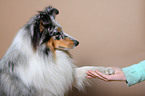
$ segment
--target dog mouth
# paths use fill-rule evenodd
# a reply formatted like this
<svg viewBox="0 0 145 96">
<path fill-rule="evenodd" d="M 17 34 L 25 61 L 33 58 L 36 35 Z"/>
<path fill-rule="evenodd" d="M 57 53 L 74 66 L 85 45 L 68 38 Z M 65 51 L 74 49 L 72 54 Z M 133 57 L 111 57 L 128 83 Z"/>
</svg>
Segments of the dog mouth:
<svg viewBox="0 0 145 96">
<path fill-rule="evenodd" d="M 73 47 L 69 48 L 64 47 L 62 46 L 58 46 L 58 48 L 56 49 L 63 50 L 68 50 L 73 49 L 77 46 L 74 45 Z"/>
<path fill-rule="evenodd" d="M 58 46 L 59 49 L 64 49 L 66 48 L 62 46 Z"/>
<path fill-rule="evenodd" d="M 56 49 L 65 50 L 73 49 L 75 47 L 69 48 L 67 48 L 62 46 L 58 46 L 58 48 Z"/>
</svg>

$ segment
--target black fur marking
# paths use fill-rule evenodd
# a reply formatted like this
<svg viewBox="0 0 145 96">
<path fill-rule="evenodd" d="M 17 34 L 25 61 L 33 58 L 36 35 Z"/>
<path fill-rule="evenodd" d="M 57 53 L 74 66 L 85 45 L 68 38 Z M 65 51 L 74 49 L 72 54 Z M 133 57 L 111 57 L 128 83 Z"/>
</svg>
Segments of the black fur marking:
<svg viewBox="0 0 145 96">
<path fill-rule="evenodd" d="M 46 27 L 48 27 L 46 26 L 52 23 L 49 15 L 45 13 L 40 13 L 40 20 L 41 20 L 43 25 Z"/>
<path fill-rule="evenodd" d="M 39 46 L 40 34 L 39 36 L 40 32 L 40 29 L 39 28 L 40 22 L 36 21 L 35 25 L 34 26 L 34 31 L 32 39 L 32 42 L 34 49 L 37 49 L 38 44 Z"/>
<path fill-rule="evenodd" d="M 14 67 L 15 64 L 13 62 L 9 61 L 8 64 L 8 66 L 13 73 Z"/>
<path fill-rule="evenodd" d="M 52 34 L 51 36 L 48 32 L 46 35 L 45 33 L 45 38 L 43 40 L 42 44 L 48 42 L 52 36 Z"/>
<path fill-rule="evenodd" d="M 48 55 L 50 49 L 49 48 L 45 48 L 44 51 L 45 54 Z"/>
</svg>

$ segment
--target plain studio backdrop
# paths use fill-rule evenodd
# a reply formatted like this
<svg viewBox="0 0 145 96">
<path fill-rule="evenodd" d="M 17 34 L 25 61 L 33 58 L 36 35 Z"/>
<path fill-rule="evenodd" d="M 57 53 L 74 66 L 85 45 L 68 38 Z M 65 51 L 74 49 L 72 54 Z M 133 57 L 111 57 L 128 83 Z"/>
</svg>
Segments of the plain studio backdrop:
<svg viewBox="0 0 145 96">
<path fill-rule="evenodd" d="M 112 66 L 125 67 L 130 65 L 135 64 L 145 59 L 145 0 L 0 0 L 0 59 L 4 55 L 6 51 L 9 47 L 18 30 L 33 16 L 38 13 L 36 11 L 43 10 L 46 6 L 51 5 L 59 10 L 60 14 L 55 18 L 59 22 L 63 29 L 63 31 L 80 41 L 80 45 L 71 51 L 74 58 L 77 66 L 91 65 L 102 66 Z M 74 91 L 70 96 L 145 96 L 145 82 L 140 83 L 130 87 L 127 87 L 126 82 L 105 82 L 98 79 L 92 79 L 92 87 L 87 87 L 85 93 L 79 93 L 78 91 Z"/>
</svg>

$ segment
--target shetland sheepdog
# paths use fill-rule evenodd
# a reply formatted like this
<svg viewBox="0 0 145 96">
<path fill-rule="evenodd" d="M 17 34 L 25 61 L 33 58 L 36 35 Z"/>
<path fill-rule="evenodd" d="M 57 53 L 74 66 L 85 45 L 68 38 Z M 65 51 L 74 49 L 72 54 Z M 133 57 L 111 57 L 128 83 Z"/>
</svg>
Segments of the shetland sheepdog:
<svg viewBox="0 0 145 96">
<path fill-rule="evenodd" d="M 59 24 L 55 19 L 55 16 L 60 12 L 55 8 L 54 8 L 50 6 L 41 11 L 39 11 L 38 14 L 33 17 L 29 20 L 27 24 L 22 27 L 17 34 L 11 45 L 4 56 L 1 58 L 0 63 L 0 96 L 64 96 L 73 86 L 79 89 L 79 90 L 83 89 L 84 85 L 88 83 L 88 81 L 86 77 L 87 76 L 86 72 L 89 70 L 96 70 L 96 69 L 106 74 L 112 74 L 113 72 L 112 68 L 104 67 L 86 66 L 82 67 L 78 67 L 73 64 L 73 60 L 71 54 L 67 51 L 76 47 L 79 43 L 78 41 L 67 34 L 63 32 L 62 28 Z"/>
</svg>

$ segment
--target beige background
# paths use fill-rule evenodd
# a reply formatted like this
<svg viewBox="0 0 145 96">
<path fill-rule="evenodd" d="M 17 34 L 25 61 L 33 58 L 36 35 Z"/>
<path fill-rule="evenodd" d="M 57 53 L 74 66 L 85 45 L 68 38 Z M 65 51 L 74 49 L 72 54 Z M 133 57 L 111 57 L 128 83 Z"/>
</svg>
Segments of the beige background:
<svg viewBox="0 0 145 96">
<path fill-rule="evenodd" d="M 70 51 L 76 60 L 76 65 L 81 66 L 86 65 L 109 66 L 116 66 L 123 67 L 131 65 L 139 62 L 145 59 L 145 0 L 0 0 L 0 59 L 4 55 L 7 49 L 10 45 L 13 39 L 17 32 L 29 19 L 29 18 L 38 13 L 35 11 L 42 10 L 45 6 L 51 5 L 59 9 L 60 13 L 56 18 L 61 25 L 64 31 L 74 37 L 80 41 L 80 45 L 76 48 Z M 105 82 L 98 79 L 92 79 L 93 85 L 92 87 L 87 87 L 87 92 L 83 93 L 74 92 L 72 96 L 141 96 L 145 95 L 145 82 L 140 83 L 131 87 L 126 86 L 125 82 Z"/>
</svg>

